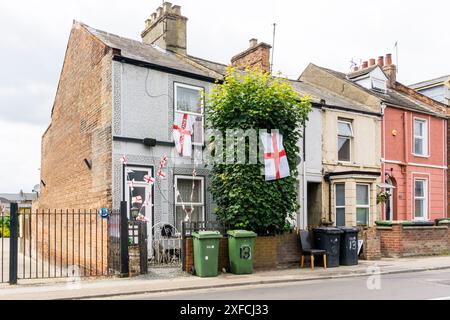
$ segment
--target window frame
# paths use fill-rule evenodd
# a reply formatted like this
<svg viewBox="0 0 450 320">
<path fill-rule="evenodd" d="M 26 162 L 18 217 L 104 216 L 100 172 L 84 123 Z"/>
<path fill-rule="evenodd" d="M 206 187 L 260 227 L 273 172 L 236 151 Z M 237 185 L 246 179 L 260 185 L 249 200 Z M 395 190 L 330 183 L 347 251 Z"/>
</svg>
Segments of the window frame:
<svg viewBox="0 0 450 320">
<path fill-rule="evenodd" d="M 414 200 L 413 198 L 414 208 L 413 214 L 414 216 L 414 220 L 419 221 L 423 221 L 428 219 L 428 200 L 429 202 L 428 196 L 429 198 L 428 191 L 428 179 L 424 178 L 414 178 Z M 416 200 L 422 200 L 423 202 L 423 216 L 421 217 L 416 217 Z M 423 192 L 424 196 L 420 197 L 419 198 L 416 194 L 416 182 L 420 181 L 423 182 Z"/>
<path fill-rule="evenodd" d="M 356 213 L 356 224 L 359 226 L 368 226 L 370 225 L 371 209 L 371 203 L 370 199 L 371 185 L 366 183 L 356 183 L 356 199 L 355 203 Z M 358 204 L 357 193 L 358 186 L 363 186 L 367 187 L 367 197 L 368 201 L 367 205 L 362 205 Z M 359 208 L 366 209 L 368 209 L 367 219 L 366 224 L 360 225 L 362 224 L 358 224 L 357 214 L 359 214 L 357 212 Z"/>
<path fill-rule="evenodd" d="M 192 180 L 197 180 L 201 181 L 201 201 L 200 203 L 194 202 L 184 202 L 185 207 L 186 206 L 201 206 L 202 208 L 202 212 L 201 216 L 204 222 L 206 219 L 206 209 L 205 182 L 205 177 L 201 176 L 197 176 L 195 177 L 187 175 L 178 174 L 174 174 L 174 186 L 178 184 L 177 183 L 179 179 L 188 180 L 192 182 Z M 178 224 L 177 223 L 177 207 L 181 207 L 183 204 L 179 202 L 178 203 L 178 198 L 175 192 L 174 193 L 174 225 Z"/>
<path fill-rule="evenodd" d="M 345 197 L 345 182 L 336 182 L 338 183 L 334 183 L 334 207 L 335 223 L 336 227 L 337 225 L 337 209 L 344 209 L 344 221 L 345 219 L 346 212 Z M 340 206 L 337 205 L 337 188 L 338 184 L 340 186 L 344 186 L 344 205 Z"/>
<path fill-rule="evenodd" d="M 337 129 L 337 156 L 338 162 L 347 163 L 351 163 L 352 161 L 352 144 L 354 136 L 353 124 L 353 120 L 342 119 L 338 119 L 337 124 L 338 124 Z M 339 139 L 341 138 L 345 138 L 349 140 L 349 160 L 343 160 L 339 159 Z M 350 127 L 351 134 L 350 136 L 342 135 L 339 133 L 339 123 L 344 123 L 349 125 Z"/>
<path fill-rule="evenodd" d="M 201 116 L 202 118 L 202 137 L 201 142 L 196 142 L 192 141 L 192 145 L 197 146 L 204 146 L 205 142 L 205 134 L 204 130 L 205 126 L 205 114 L 204 110 L 205 104 L 204 98 L 201 99 L 201 113 L 191 112 L 192 111 L 178 110 L 177 100 L 178 98 L 178 93 L 177 89 L 180 87 L 199 91 L 200 92 L 205 92 L 205 87 L 196 86 L 179 82 L 174 82 L 174 115 L 177 113 L 185 113 L 189 115 L 197 116 Z"/>
<path fill-rule="evenodd" d="M 429 157 L 429 148 L 428 135 L 429 137 L 428 130 L 428 121 L 429 120 L 421 118 L 415 117 L 413 119 L 413 126 L 412 130 L 413 134 L 413 154 L 414 156 L 423 157 Z M 419 122 L 423 124 L 423 135 L 421 136 L 417 136 L 415 130 L 416 122 Z M 416 139 L 421 139 L 423 152 L 422 154 L 416 152 Z"/>
</svg>

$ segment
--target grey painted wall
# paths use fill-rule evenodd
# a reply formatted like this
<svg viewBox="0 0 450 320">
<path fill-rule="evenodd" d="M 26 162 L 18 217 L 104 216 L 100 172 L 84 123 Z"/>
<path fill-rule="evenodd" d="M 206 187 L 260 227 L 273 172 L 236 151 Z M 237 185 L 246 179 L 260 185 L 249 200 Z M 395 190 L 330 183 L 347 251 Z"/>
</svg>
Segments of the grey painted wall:
<svg viewBox="0 0 450 320">
<path fill-rule="evenodd" d="M 208 95 L 212 84 L 205 82 L 169 74 L 158 71 L 119 62 L 113 62 L 113 132 L 114 136 L 133 138 L 154 138 L 160 141 L 172 142 L 172 126 L 174 119 L 174 83 L 179 82 L 204 88 Z M 212 200 L 207 191 L 210 183 L 208 176 L 209 171 L 201 165 L 196 167 L 191 163 L 178 163 L 180 159 L 173 147 L 158 146 L 150 148 L 138 143 L 120 142 L 116 140 L 113 144 L 113 205 L 115 209 L 119 208 L 122 195 L 122 166 L 120 160 L 123 155 L 127 156 L 130 165 L 140 165 L 152 167 L 157 170 L 159 166 L 160 159 L 165 155 L 169 156 L 167 177 L 161 181 L 160 185 L 154 184 L 154 223 L 174 223 L 174 190 L 173 185 L 174 175 L 184 175 L 191 176 L 195 167 L 198 175 L 205 177 L 205 212 L 207 219 L 213 220 L 216 218 L 211 215 L 211 206 Z"/>
</svg>

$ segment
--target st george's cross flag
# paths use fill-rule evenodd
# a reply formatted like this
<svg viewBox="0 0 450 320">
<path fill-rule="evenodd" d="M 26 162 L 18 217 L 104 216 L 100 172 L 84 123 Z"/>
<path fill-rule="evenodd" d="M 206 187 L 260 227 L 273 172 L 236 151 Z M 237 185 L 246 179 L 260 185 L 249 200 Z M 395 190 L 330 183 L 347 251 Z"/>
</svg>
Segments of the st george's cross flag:
<svg viewBox="0 0 450 320">
<path fill-rule="evenodd" d="M 142 197 L 140 196 L 135 196 L 137 197 L 132 197 L 132 203 L 135 204 L 142 204 L 143 202 Z"/>
<path fill-rule="evenodd" d="M 286 153 L 283 143 L 283 136 L 277 131 L 272 130 L 272 133 L 265 133 L 261 134 L 261 140 L 263 144 L 264 148 L 265 176 L 265 180 L 268 181 L 279 180 L 284 178 L 290 176 L 290 170 Z"/>
<path fill-rule="evenodd" d="M 173 125 L 173 136 L 175 143 L 177 151 L 182 157 L 192 157 L 192 137 L 194 121 L 194 116 L 183 113 L 185 114 L 180 113 L 176 113 L 175 119 L 175 123 Z"/>
</svg>

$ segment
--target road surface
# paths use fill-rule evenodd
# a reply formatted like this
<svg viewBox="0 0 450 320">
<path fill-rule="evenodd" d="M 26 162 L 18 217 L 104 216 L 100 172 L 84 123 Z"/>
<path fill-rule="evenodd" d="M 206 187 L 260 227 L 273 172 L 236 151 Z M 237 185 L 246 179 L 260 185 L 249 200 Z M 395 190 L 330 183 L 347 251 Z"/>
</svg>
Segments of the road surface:
<svg viewBox="0 0 450 320">
<path fill-rule="evenodd" d="M 143 294 L 127 296 L 111 297 L 111 299 L 136 300 L 261 300 L 329 300 L 333 299 L 352 300 L 374 300 L 378 299 L 397 300 L 407 299 L 422 300 L 429 299 L 450 300 L 450 270 L 441 270 L 439 271 L 432 271 L 386 275 L 371 277 L 360 277 L 340 279 L 333 279 L 266 285 L 255 285 L 239 287 L 208 289 L 152 294 Z"/>
</svg>

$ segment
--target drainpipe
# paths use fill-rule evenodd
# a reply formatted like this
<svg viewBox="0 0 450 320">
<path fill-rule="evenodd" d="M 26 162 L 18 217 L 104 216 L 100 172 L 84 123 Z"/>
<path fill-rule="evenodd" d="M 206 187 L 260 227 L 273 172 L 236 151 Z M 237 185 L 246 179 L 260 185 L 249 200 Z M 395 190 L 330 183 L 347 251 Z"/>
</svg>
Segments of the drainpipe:
<svg viewBox="0 0 450 320">
<path fill-rule="evenodd" d="M 381 122 L 382 120 L 381 138 L 382 144 L 381 149 L 382 155 L 381 172 L 382 170 L 381 179 L 382 179 L 381 183 L 385 183 L 385 178 L 386 167 L 385 163 L 386 157 L 386 135 L 385 128 L 386 130 L 385 121 L 385 110 L 387 106 L 383 103 L 381 105 Z M 382 211 L 382 215 L 381 219 L 384 217 L 382 216 L 386 217 L 386 209 L 385 204 L 381 204 Z"/>
<path fill-rule="evenodd" d="M 333 221 L 332 220 L 332 196 L 331 198 L 332 187 L 331 183 L 330 174 L 326 174 L 324 177 L 324 181 L 328 183 L 329 191 L 328 197 L 329 205 L 329 222 Z"/>
</svg>

